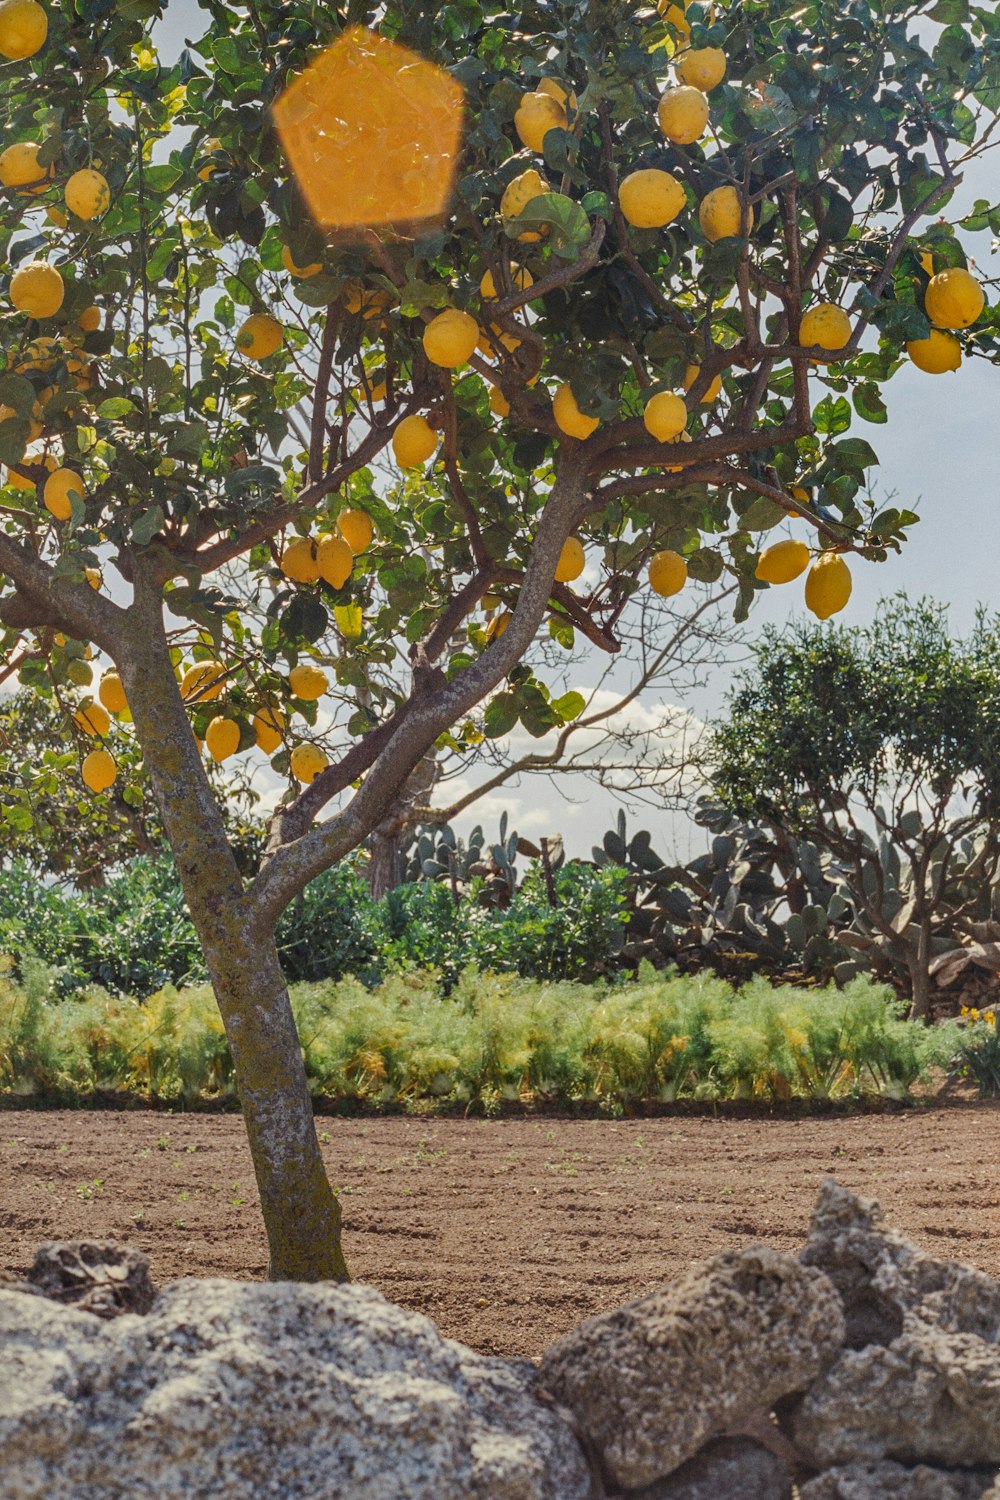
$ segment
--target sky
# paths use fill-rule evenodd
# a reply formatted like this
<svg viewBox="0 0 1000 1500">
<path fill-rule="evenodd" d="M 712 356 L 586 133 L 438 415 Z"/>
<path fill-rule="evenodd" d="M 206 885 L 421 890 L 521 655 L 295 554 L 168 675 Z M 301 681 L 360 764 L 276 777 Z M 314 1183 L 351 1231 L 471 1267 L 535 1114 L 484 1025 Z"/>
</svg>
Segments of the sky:
<svg viewBox="0 0 1000 1500">
<path fill-rule="evenodd" d="M 886 425 L 872 426 L 855 417 L 853 433 L 867 438 L 882 461 L 873 485 L 877 499 L 916 511 L 920 517 L 899 555 L 880 565 L 853 560 L 854 593 L 839 621 L 849 625 L 869 622 L 879 599 L 905 589 L 913 598 L 927 594 L 948 604 L 953 630 L 967 630 L 978 602 L 1000 608 L 1000 461 L 1000 370 L 980 360 L 966 361 L 960 371 L 933 378 L 907 365 L 883 391 L 890 419 Z M 587 781 L 574 781 L 557 792 L 549 780 L 533 780 L 485 798 L 456 822 L 460 833 L 481 821 L 491 837 L 504 808 L 510 813 L 510 825 L 534 840 L 541 834 L 562 833 L 570 854 L 585 855 L 617 817 L 618 805 L 613 795 Z M 690 858 L 704 846 L 704 836 L 686 818 L 646 807 L 629 820 L 631 828 L 649 827 L 655 847 L 666 856 Z M 186 38 L 201 35 L 204 20 L 193 0 L 172 0 L 157 33 L 161 59 L 172 62 Z M 947 210 L 950 217 L 959 216 L 979 197 L 995 203 L 1000 199 L 1000 153 L 994 151 L 975 164 Z M 746 643 L 766 624 L 779 625 L 803 613 L 801 581 L 761 595 L 746 628 Z M 731 665 L 714 671 L 702 690 L 685 698 L 683 708 L 702 720 L 720 711 L 735 670 Z M 968 250 L 978 257 L 978 274 L 987 281 L 1000 278 L 1000 254 L 990 255 L 990 236 L 985 232 L 969 239 Z M 658 703 L 644 701 L 632 713 L 639 727 L 657 722 Z M 584 689 L 597 680 L 593 663 L 581 669 L 574 684 Z M 996 285 L 989 292 L 991 302 L 1000 294 Z"/>
</svg>

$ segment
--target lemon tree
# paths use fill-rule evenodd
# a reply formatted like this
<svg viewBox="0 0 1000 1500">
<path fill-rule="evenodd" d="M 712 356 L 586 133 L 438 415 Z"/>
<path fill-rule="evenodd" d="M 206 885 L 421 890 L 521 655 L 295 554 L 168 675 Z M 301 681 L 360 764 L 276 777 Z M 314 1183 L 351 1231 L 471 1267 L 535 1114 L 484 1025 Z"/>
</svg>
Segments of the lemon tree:
<svg viewBox="0 0 1000 1500">
<path fill-rule="evenodd" d="M 844 607 L 853 567 L 900 546 L 915 516 L 869 499 L 877 455 L 864 433 L 887 418 L 881 388 L 905 362 L 958 391 L 964 360 L 998 358 L 997 296 L 969 249 L 1000 230 L 1000 209 L 983 201 L 959 225 L 947 213 L 965 168 L 988 144 L 1000 95 L 1000 24 L 992 7 L 955 0 L 640 5 L 633 0 L 538 0 L 513 17 L 497 4 L 210 7 L 207 29 L 174 61 L 156 56 L 154 0 L 0 3 L 0 300 L 1 626 L 25 684 L 75 685 L 73 664 L 88 644 L 118 674 L 142 770 L 85 758 L 109 747 L 81 692 L 67 695 L 67 733 L 79 754 L 81 799 L 147 779 L 164 822 L 230 1039 L 276 1277 L 344 1276 L 337 1202 L 325 1176 L 273 932 L 286 903 L 375 829 L 425 753 L 443 743 L 462 751 L 521 726 L 538 738 L 574 720 L 582 699 L 525 659 L 539 636 L 567 658 L 580 646 L 614 655 L 629 601 L 722 580 L 736 587 L 739 616 L 795 568 L 763 561 L 772 529 L 786 521 L 807 553 L 805 601 L 822 617 Z M 259 875 L 243 881 L 205 768 L 265 756 L 286 785 Z M 331 683 L 352 709 L 331 715 Z"/>
</svg>

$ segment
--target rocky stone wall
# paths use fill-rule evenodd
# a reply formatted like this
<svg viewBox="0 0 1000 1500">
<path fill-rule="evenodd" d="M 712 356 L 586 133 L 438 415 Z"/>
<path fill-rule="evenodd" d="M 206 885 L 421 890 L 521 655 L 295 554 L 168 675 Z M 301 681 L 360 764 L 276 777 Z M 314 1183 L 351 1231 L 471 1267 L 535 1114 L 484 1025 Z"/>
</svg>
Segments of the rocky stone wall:
<svg viewBox="0 0 1000 1500">
<path fill-rule="evenodd" d="M 798 1258 L 759 1246 L 714 1258 L 657 1292 L 586 1322 L 551 1347 L 539 1363 L 484 1357 L 442 1336 L 430 1319 L 393 1306 L 371 1288 L 184 1280 L 155 1292 L 142 1256 L 113 1245 L 46 1246 L 27 1282 L 0 1287 L 0 1495 L 5 1500 L 458 1500 L 793 1500 L 857 1500 L 1000 1500 L 1000 1285 L 967 1265 L 933 1259 L 881 1224 L 878 1207 L 826 1182 Z"/>
</svg>

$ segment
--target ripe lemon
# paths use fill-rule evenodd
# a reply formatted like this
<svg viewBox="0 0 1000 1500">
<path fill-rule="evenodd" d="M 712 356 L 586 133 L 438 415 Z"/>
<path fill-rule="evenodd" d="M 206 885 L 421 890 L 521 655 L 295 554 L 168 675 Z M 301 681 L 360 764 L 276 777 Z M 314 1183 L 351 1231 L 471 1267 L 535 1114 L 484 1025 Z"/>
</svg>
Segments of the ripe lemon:
<svg viewBox="0 0 1000 1500">
<path fill-rule="evenodd" d="M 112 755 L 105 749 L 92 750 L 84 759 L 81 768 L 81 776 L 88 789 L 95 793 L 99 793 L 109 788 L 117 778 L 117 765 Z"/>
<path fill-rule="evenodd" d="M 932 277 L 926 289 L 924 304 L 927 315 L 931 322 L 940 328 L 957 329 L 968 327 L 977 320 L 985 304 L 985 295 L 977 280 L 965 269 L 952 266 Z"/>
<path fill-rule="evenodd" d="M 293 668 L 288 676 L 292 695 L 302 701 L 315 701 L 326 692 L 328 685 L 328 678 L 323 670 L 305 662 Z"/>
<path fill-rule="evenodd" d="M 12 145 L 0 153 L 0 184 L 6 187 L 23 189 L 23 195 L 36 195 L 45 191 L 48 182 L 54 175 L 54 164 L 44 166 L 38 163 L 39 143 L 24 142 Z"/>
<path fill-rule="evenodd" d="M 359 639 L 363 632 L 363 614 L 362 607 L 354 602 L 344 605 L 334 605 L 334 622 L 344 639 Z"/>
<path fill-rule="evenodd" d="M 500 211 L 503 218 L 510 219 L 518 217 L 533 199 L 550 191 L 549 187 L 536 169 L 532 168 L 521 173 L 508 184 L 501 197 Z M 540 241 L 547 231 L 546 225 L 535 229 L 527 229 L 518 235 L 518 241 L 527 243 Z"/>
<path fill-rule="evenodd" d="M 282 742 L 282 735 L 286 722 L 285 716 L 275 707 L 268 707 L 259 711 L 252 720 L 257 747 L 267 754 L 273 754 Z"/>
<path fill-rule="evenodd" d="M 3 0 L 0 4 L 0 55 L 10 60 L 20 61 L 34 56 L 44 44 L 48 33 L 48 19 L 46 11 L 34 0 Z"/>
<path fill-rule="evenodd" d="M 71 469 L 63 467 L 55 469 L 46 479 L 43 489 L 43 503 L 56 520 L 65 521 L 72 515 L 71 496 L 76 495 L 82 500 L 84 496 L 84 486 L 80 475 Z"/>
<path fill-rule="evenodd" d="M 241 738 L 239 725 L 232 720 L 223 716 L 217 716 L 210 721 L 205 732 L 204 743 L 215 761 L 221 762 L 236 753 Z"/>
<path fill-rule="evenodd" d="M 696 49 L 689 49 L 684 51 L 676 65 L 676 71 L 682 83 L 707 94 L 721 82 L 726 74 L 727 62 L 725 54 L 722 49 L 711 47 Z"/>
<path fill-rule="evenodd" d="M 557 102 L 564 111 L 568 109 L 576 112 L 578 100 L 575 91 L 567 90 L 565 86 L 555 79 L 550 77 L 544 77 L 538 81 L 537 92 L 547 94 Z"/>
<path fill-rule="evenodd" d="M 629 174 L 619 186 L 619 202 L 622 213 L 627 222 L 635 227 L 645 229 L 662 227 L 673 221 L 686 205 L 686 195 L 680 182 L 670 173 L 657 169 L 643 169 Z"/>
<path fill-rule="evenodd" d="M 370 517 L 363 510 L 351 508 L 341 512 L 337 519 L 337 527 L 353 554 L 357 555 L 365 552 L 372 542 L 374 530 Z"/>
<path fill-rule="evenodd" d="M 813 307 L 803 316 L 800 326 L 799 342 L 802 347 L 819 347 L 829 351 L 837 351 L 843 348 L 850 342 L 852 331 L 850 318 L 844 310 L 832 303 L 820 303 Z"/>
<path fill-rule="evenodd" d="M 301 267 L 296 264 L 287 245 L 282 245 L 281 254 L 282 264 L 287 272 L 298 279 L 307 279 L 317 274 L 323 270 L 323 262 L 313 262 Z"/>
<path fill-rule="evenodd" d="M 85 580 L 90 587 L 96 591 L 100 590 L 102 581 L 100 570 L 92 567 L 84 567 L 84 576 Z"/>
<path fill-rule="evenodd" d="M 799 486 L 794 486 L 791 490 L 792 497 L 806 504 L 811 504 L 811 499 L 810 493 L 805 487 Z"/>
<path fill-rule="evenodd" d="M 792 581 L 801 575 L 809 565 L 810 559 L 809 547 L 803 541 L 795 539 L 785 539 L 768 546 L 760 556 L 755 572 L 756 578 L 767 583 L 777 585 Z"/>
<path fill-rule="evenodd" d="M 807 576 L 805 590 L 805 602 L 808 609 L 822 621 L 845 608 L 852 591 L 852 581 L 850 571 L 844 558 L 839 553 L 824 553 L 814 560 Z"/>
<path fill-rule="evenodd" d="M 598 428 L 599 418 L 583 414 L 580 410 L 570 385 L 567 383 L 560 386 L 556 392 L 552 404 L 555 421 L 561 432 L 569 436 L 582 440 L 587 438 Z"/>
<path fill-rule="evenodd" d="M 20 474 L 13 469 L 8 468 L 4 479 L 5 487 L 23 491 L 36 491 L 37 482 Z"/>
<path fill-rule="evenodd" d="M 514 117 L 515 128 L 522 143 L 532 151 L 542 152 L 545 134 L 552 128 L 567 128 L 567 115 L 562 105 L 547 92 L 539 91 L 523 95 Z"/>
<path fill-rule="evenodd" d="M 316 550 L 316 560 L 320 575 L 327 584 L 336 589 L 342 588 L 350 577 L 353 568 L 354 554 L 348 542 L 341 536 L 325 533 L 319 538 Z"/>
<path fill-rule="evenodd" d="M 662 597 L 670 597 L 680 592 L 687 580 L 688 570 L 686 560 L 673 550 L 662 550 L 654 555 L 650 561 L 648 572 L 649 585 L 656 594 Z"/>
<path fill-rule="evenodd" d="M 909 342 L 906 346 L 907 353 L 912 362 L 922 371 L 932 374 L 937 374 L 958 370 L 962 360 L 962 350 L 960 341 L 951 334 L 932 327 L 928 338 Z"/>
<path fill-rule="evenodd" d="M 562 547 L 554 575 L 555 581 L 561 583 L 569 583 L 578 578 L 584 570 L 585 564 L 585 554 L 583 546 L 576 537 L 571 536 L 567 538 Z"/>
<path fill-rule="evenodd" d="M 489 407 L 493 413 L 502 417 L 508 416 L 510 412 L 510 404 L 498 386 L 492 386 L 489 395 Z"/>
<path fill-rule="evenodd" d="M 180 686 L 181 696 L 186 701 L 194 698 L 199 704 L 217 699 L 222 694 L 224 686 L 223 680 L 226 669 L 222 662 L 215 660 L 207 660 L 193 665 L 187 669 L 182 678 Z"/>
<path fill-rule="evenodd" d="M 258 313 L 248 317 L 237 332 L 236 342 L 238 350 L 248 358 L 255 361 L 263 361 L 275 353 L 283 344 L 283 330 L 279 321 L 269 314 Z"/>
<path fill-rule="evenodd" d="M 654 438 L 661 442 L 673 441 L 684 429 L 687 419 L 687 407 L 682 397 L 672 392 L 661 392 L 650 398 L 645 407 L 643 418 L 645 426 Z"/>
<path fill-rule="evenodd" d="M 329 762 L 324 752 L 317 746 L 304 742 L 294 747 L 289 758 L 289 765 L 293 776 L 300 782 L 309 784 L 326 768 Z"/>
<path fill-rule="evenodd" d="M 109 712 L 116 715 L 126 712 L 128 708 L 127 700 L 120 676 L 117 672 L 108 672 L 101 679 L 98 690 L 100 701 Z"/>
<path fill-rule="evenodd" d="M 31 317 L 40 319 L 53 316 L 62 307 L 65 291 L 63 279 L 58 270 L 43 261 L 33 261 L 19 267 L 10 280 L 10 296 L 15 309 Z"/>
<path fill-rule="evenodd" d="M 513 288 L 518 291 L 523 291 L 528 289 L 533 285 L 534 279 L 531 273 L 526 268 L 511 264 L 510 269 L 510 278 Z M 498 294 L 494 278 L 491 270 L 487 269 L 480 280 L 480 295 L 485 300 L 494 300 L 498 298 Z"/>
<path fill-rule="evenodd" d="M 739 236 L 741 232 L 743 205 L 737 187 L 725 185 L 710 191 L 699 205 L 699 222 L 707 239 L 713 243 L 723 238 Z M 753 217 L 752 210 L 748 216 L 748 230 L 752 227 Z"/>
<path fill-rule="evenodd" d="M 454 368 L 466 363 L 475 350 L 479 336 L 479 329 L 475 319 L 468 314 L 457 309 L 450 308 L 435 316 L 424 330 L 422 342 L 428 360 L 439 367 Z"/>
<path fill-rule="evenodd" d="M 101 217 L 109 209 L 111 198 L 109 184 L 103 174 L 93 169 L 87 168 L 76 171 L 67 181 L 65 189 L 65 200 L 67 208 L 79 218 L 88 221 Z"/>
<path fill-rule="evenodd" d="M 297 537 L 289 542 L 282 553 L 279 566 L 283 574 L 292 581 L 304 584 L 316 583 L 320 575 L 314 541 L 309 537 Z"/>
<path fill-rule="evenodd" d="M 101 310 L 96 304 L 84 309 L 77 319 L 77 325 L 85 334 L 98 331 L 101 325 Z"/>
<path fill-rule="evenodd" d="M 396 461 L 402 469 L 418 467 L 428 461 L 438 448 L 439 436 L 422 415 L 414 414 L 403 419 L 392 434 L 392 445 Z"/>
<path fill-rule="evenodd" d="M 73 715 L 73 722 L 82 732 L 88 735 L 102 738 L 106 736 L 110 727 L 110 716 L 103 706 L 98 703 L 88 702 L 80 707 Z"/>
<path fill-rule="evenodd" d="M 506 631 L 512 619 L 510 611 L 503 611 L 495 616 L 486 625 L 484 629 L 484 635 L 487 641 L 498 640 Z"/>
<path fill-rule="evenodd" d="M 699 139 L 708 123 L 710 111 L 708 98 L 700 90 L 682 85 L 668 89 L 661 98 L 658 109 L 658 117 L 661 131 L 667 139 L 677 144 L 686 145 L 693 143 Z"/>
<path fill-rule="evenodd" d="M 701 398 L 702 404 L 710 403 L 717 399 L 722 389 L 722 377 L 720 373 L 710 383 L 705 393 Z M 692 388 L 700 373 L 700 366 L 691 364 L 686 367 L 683 382 L 683 387 L 686 392 Z"/>
</svg>

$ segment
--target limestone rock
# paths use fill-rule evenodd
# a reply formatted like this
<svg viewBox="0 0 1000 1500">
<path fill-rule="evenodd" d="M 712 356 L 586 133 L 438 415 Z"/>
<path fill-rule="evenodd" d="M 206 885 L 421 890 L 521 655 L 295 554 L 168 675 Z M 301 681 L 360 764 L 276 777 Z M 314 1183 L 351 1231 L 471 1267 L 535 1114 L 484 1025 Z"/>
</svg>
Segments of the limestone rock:
<svg viewBox="0 0 1000 1500">
<path fill-rule="evenodd" d="M 541 1362 L 542 1384 L 572 1415 L 594 1443 L 611 1478 L 623 1488 L 639 1489 L 672 1472 L 711 1440 L 789 1393 L 803 1390 L 835 1356 L 843 1341 L 844 1323 L 839 1297 L 824 1274 L 768 1247 L 759 1246 L 718 1257 L 695 1268 L 674 1283 L 613 1312 L 593 1317 L 549 1348 Z"/>
<path fill-rule="evenodd" d="M 112 1318 L 126 1312 L 149 1313 L 156 1295 L 156 1288 L 150 1277 L 148 1259 L 141 1251 L 109 1241 L 46 1242 L 37 1251 L 27 1278 L 27 1287 L 52 1300 L 73 1304 L 102 1318 Z"/>
<path fill-rule="evenodd" d="M 551 1407 L 534 1397 L 537 1375 L 530 1362 L 486 1358 L 442 1337 L 429 1318 L 395 1307 L 369 1287 L 185 1280 L 164 1289 L 148 1317 L 125 1315 L 107 1323 L 71 1307 L 0 1289 L 0 1345 L 5 1355 L 0 1390 L 0 1467 L 4 1500 L 256 1500 L 570 1500 L 586 1500 L 590 1470 L 577 1440 Z"/>
<path fill-rule="evenodd" d="M 985 1500 L 991 1481 L 990 1476 L 970 1471 L 949 1471 L 923 1466 L 909 1468 L 891 1461 L 869 1463 L 856 1462 L 828 1471 L 800 1487 L 800 1500 Z"/>
<path fill-rule="evenodd" d="M 740 1438 L 713 1441 L 671 1474 L 640 1491 L 631 1491 L 627 1500 L 792 1500 L 792 1475 L 780 1458 L 760 1445 Z"/>
</svg>

